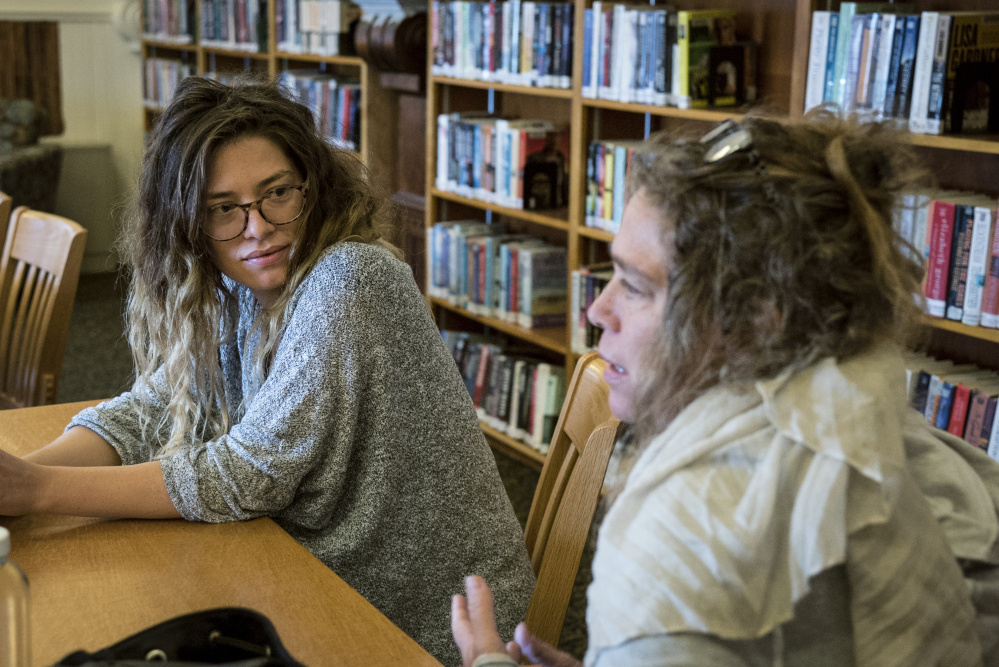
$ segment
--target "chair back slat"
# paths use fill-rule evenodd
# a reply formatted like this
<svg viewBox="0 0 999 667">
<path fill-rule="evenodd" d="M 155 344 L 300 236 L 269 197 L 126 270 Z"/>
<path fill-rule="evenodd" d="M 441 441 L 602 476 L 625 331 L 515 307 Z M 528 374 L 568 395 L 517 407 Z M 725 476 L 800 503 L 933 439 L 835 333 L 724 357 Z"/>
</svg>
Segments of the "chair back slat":
<svg viewBox="0 0 999 667">
<path fill-rule="evenodd" d="M 54 402 L 86 239 L 86 230 L 73 221 L 54 215 L 20 207 L 12 214 L 0 261 L 0 407 L 24 407 Z"/>
<path fill-rule="evenodd" d="M 537 579 L 537 584 L 528 609 L 527 623 L 532 632 L 546 641 L 557 644 L 582 554 L 588 537 L 610 455 L 622 424 L 609 412 L 609 391 L 602 377 L 606 364 L 594 351 L 580 357 L 573 374 L 533 500 L 525 532 L 525 540 Z"/>
</svg>

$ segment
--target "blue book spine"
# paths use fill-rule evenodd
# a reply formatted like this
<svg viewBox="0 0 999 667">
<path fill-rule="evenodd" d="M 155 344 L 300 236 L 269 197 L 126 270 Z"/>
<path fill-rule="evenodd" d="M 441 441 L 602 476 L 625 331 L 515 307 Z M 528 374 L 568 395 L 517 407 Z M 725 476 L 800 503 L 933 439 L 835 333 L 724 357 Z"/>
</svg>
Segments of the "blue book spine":
<svg viewBox="0 0 999 667">
<path fill-rule="evenodd" d="M 895 23 L 892 38 L 892 46 L 890 54 L 884 104 L 882 108 L 883 117 L 892 117 L 898 78 L 902 47 L 904 40 L 906 22 L 903 17 L 899 17 Z"/>
<path fill-rule="evenodd" d="M 472 183 L 470 184 L 473 189 L 477 189 L 481 187 L 482 171 L 482 135 L 480 126 L 477 123 L 473 128 L 472 163 Z"/>
<path fill-rule="evenodd" d="M 586 9 L 584 12 L 584 31 L 583 54 L 583 61 L 582 65 L 583 73 L 583 79 L 582 84 L 584 89 L 591 85 L 592 76 L 591 73 L 591 60 L 593 20 L 593 9 Z"/>
<path fill-rule="evenodd" d="M 834 100 L 834 85 L 836 54 L 836 48 L 838 37 L 840 17 L 838 13 L 831 13 L 829 23 L 829 45 L 827 50 L 826 69 L 824 79 L 824 83 L 823 102 L 829 102 Z"/>
<path fill-rule="evenodd" d="M 956 391 L 956 386 L 944 382 L 941 390 L 939 407 L 937 411 L 934 426 L 940 429 L 946 430 L 949 423 L 953 400 L 954 395 Z"/>
<path fill-rule="evenodd" d="M 910 110 L 913 79 L 913 72 L 918 44 L 920 24 L 920 16 L 916 15 L 906 16 L 905 34 L 900 58 L 899 71 L 896 92 L 896 102 L 894 109 L 893 117 L 908 120 Z"/>
</svg>

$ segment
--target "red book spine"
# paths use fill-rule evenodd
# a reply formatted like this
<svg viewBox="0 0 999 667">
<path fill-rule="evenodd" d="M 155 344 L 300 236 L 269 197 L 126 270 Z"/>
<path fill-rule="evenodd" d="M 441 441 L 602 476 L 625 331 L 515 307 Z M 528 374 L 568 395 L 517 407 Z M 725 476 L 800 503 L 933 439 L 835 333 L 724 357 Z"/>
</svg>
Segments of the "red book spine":
<svg viewBox="0 0 999 667">
<path fill-rule="evenodd" d="M 944 317 L 948 288 L 949 269 L 954 223 L 955 204 L 935 200 L 930 203 L 929 222 L 931 226 L 930 249 L 926 277 L 925 292 L 929 314 L 936 317 Z"/>
<path fill-rule="evenodd" d="M 488 373 L 490 362 L 491 350 L 490 345 L 482 345 L 481 355 L 477 371 L 473 397 L 473 403 L 476 408 L 481 407 L 484 391 L 485 379 Z"/>
<path fill-rule="evenodd" d="M 958 384 L 955 391 L 950 419 L 947 430 L 950 433 L 959 437 L 963 437 L 965 423 L 968 412 L 970 397 L 970 389 L 966 386 L 962 384 Z"/>
</svg>

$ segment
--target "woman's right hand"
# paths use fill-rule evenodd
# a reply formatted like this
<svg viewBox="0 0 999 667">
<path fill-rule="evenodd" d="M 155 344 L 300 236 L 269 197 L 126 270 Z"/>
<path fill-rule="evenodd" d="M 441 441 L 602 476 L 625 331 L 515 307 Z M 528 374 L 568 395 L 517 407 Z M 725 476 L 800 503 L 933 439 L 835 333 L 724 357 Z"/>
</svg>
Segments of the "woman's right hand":
<svg viewBox="0 0 999 667">
<path fill-rule="evenodd" d="M 508 644 L 507 649 L 508 654 L 514 655 L 518 652 L 532 662 L 544 667 L 582 667 L 582 663 L 569 654 L 559 650 L 550 644 L 534 636 L 528 629 L 525 623 L 520 623 L 515 630 L 515 641 Z"/>
</svg>

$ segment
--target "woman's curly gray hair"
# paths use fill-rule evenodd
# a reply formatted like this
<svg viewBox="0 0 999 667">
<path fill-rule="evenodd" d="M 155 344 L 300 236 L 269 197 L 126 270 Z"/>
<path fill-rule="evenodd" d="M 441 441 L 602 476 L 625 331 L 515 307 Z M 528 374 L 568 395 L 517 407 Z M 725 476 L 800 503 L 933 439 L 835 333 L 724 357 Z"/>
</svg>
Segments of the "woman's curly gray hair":
<svg viewBox="0 0 999 667">
<path fill-rule="evenodd" d="M 629 175 L 629 192 L 640 192 L 663 213 L 663 232 L 670 258 L 668 303 L 661 337 L 650 355 L 648 380 L 638 393 L 638 433 L 647 437 L 659 432 L 692 400 L 715 384 L 772 377 L 787 368 L 804 368 L 825 357 L 847 358 L 880 341 L 912 342 L 920 312 L 918 301 L 923 268 L 914 249 L 896 234 L 892 222 L 903 192 L 928 182 L 928 175 L 916 166 L 913 151 L 897 132 L 886 125 L 839 118 L 823 109 L 799 121 L 778 121 L 749 116 L 739 124 L 750 132 L 764 169 L 757 169 L 747 150 L 713 163 L 704 162 L 705 145 L 661 135 L 651 138 L 636 157 Z"/>
</svg>

